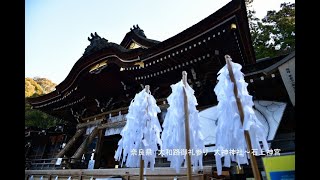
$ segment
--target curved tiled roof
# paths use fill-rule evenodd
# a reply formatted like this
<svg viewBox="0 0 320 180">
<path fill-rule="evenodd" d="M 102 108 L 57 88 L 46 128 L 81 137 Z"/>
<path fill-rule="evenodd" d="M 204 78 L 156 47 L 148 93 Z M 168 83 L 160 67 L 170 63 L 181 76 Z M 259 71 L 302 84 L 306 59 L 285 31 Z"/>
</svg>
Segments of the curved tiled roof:
<svg viewBox="0 0 320 180">
<path fill-rule="evenodd" d="M 190 82 L 198 93 L 196 95 L 199 100 L 199 104 L 204 106 L 215 102 L 215 96 L 208 93 L 214 84 L 217 71 L 224 63 L 224 55 L 228 54 L 237 62 L 243 65 L 248 65 L 256 62 L 255 61 L 244 1 L 240 0 L 234 0 L 203 20 L 178 34 L 164 41 L 160 42 L 151 39 L 147 39 L 142 29 L 137 25 L 131 31 L 127 33 L 120 45 L 110 42 L 96 34 L 91 34 L 90 43 L 82 57 L 77 61 L 64 81 L 57 86 L 55 91 L 40 97 L 28 99 L 33 108 L 39 109 L 57 117 L 75 121 L 75 117 L 92 115 L 104 110 L 111 110 L 127 106 L 136 93 L 140 91 L 143 85 L 150 84 L 153 95 L 157 98 L 165 98 L 170 92 L 170 85 L 177 82 L 181 77 L 181 70 L 189 72 Z M 128 47 L 133 40 L 143 46 L 135 49 L 128 49 Z M 91 69 L 96 66 L 99 67 L 99 62 L 105 66 L 95 73 L 90 73 Z M 230 28 L 234 24 L 237 28 Z"/>
</svg>

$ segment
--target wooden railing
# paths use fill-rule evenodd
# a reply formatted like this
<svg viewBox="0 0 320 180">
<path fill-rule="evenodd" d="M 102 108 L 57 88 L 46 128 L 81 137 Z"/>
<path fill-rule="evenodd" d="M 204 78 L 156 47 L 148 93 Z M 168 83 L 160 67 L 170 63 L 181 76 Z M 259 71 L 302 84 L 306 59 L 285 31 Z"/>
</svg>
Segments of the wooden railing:
<svg viewBox="0 0 320 180">
<path fill-rule="evenodd" d="M 132 180 L 139 179 L 139 168 L 117 168 L 113 169 L 78 169 L 56 170 L 25 170 L 25 180 L 29 180 L 32 175 L 34 180 L 38 180 L 42 177 L 43 180 L 54 180 L 58 176 L 58 180 L 67 180 L 70 176 L 72 180 L 87 180 L 99 178 L 108 178 L 113 179 L 111 178 L 117 179 Z M 148 168 L 145 176 L 147 180 L 180 180 L 187 179 L 186 172 L 186 168 L 181 168 L 180 172 L 176 173 L 175 169 L 167 167 L 156 167 L 153 172 Z M 213 177 L 212 166 L 204 166 L 203 171 L 196 171 L 192 173 L 192 179 L 197 180 L 210 180 L 215 179 L 211 177 Z"/>
<path fill-rule="evenodd" d="M 25 167 L 32 170 L 41 170 L 58 169 L 62 169 L 63 165 L 64 164 L 59 165 L 55 165 L 56 158 L 50 158 L 48 159 L 34 159 L 26 160 L 26 165 L 27 163 L 29 167 Z M 66 161 L 69 159 L 67 158 L 62 158 L 62 162 Z"/>
</svg>

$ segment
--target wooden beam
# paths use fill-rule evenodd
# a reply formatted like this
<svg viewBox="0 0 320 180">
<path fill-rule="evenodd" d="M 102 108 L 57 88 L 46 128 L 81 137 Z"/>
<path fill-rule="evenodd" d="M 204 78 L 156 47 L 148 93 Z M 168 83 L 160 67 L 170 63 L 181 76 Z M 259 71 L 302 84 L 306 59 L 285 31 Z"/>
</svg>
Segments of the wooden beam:
<svg viewBox="0 0 320 180">
<path fill-rule="evenodd" d="M 104 120 L 103 119 L 99 119 L 97 120 L 91 121 L 83 123 L 78 124 L 76 128 L 78 129 L 85 128 L 92 125 L 97 125 L 102 124 L 100 123 Z"/>
<path fill-rule="evenodd" d="M 97 119 L 102 119 L 107 115 L 111 114 L 115 116 L 118 115 L 119 111 L 121 111 L 121 114 L 126 114 L 128 111 L 128 107 L 124 107 L 120 108 L 113 110 L 105 112 L 98 114 L 88 117 L 84 118 L 81 120 L 82 122 L 93 121 Z M 163 104 L 163 101 L 166 101 L 166 98 L 161 98 L 156 100 L 159 107 L 162 108 L 167 108 L 168 106 L 168 104 Z"/>
<path fill-rule="evenodd" d="M 92 116 L 82 119 L 83 122 L 87 122 L 88 120 L 91 121 L 96 119 L 100 119 L 106 116 L 107 115 L 112 114 L 117 115 L 119 112 L 120 110 L 122 114 L 126 114 L 122 112 L 126 111 L 126 112 L 128 111 L 128 107 L 123 107 L 121 108 L 120 108 L 113 110 L 105 112 Z"/>
<path fill-rule="evenodd" d="M 126 124 L 126 120 L 124 120 L 122 121 L 115 122 L 109 123 L 105 123 L 98 126 L 99 129 L 113 128 L 120 127 L 124 126 Z"/>
</svg>

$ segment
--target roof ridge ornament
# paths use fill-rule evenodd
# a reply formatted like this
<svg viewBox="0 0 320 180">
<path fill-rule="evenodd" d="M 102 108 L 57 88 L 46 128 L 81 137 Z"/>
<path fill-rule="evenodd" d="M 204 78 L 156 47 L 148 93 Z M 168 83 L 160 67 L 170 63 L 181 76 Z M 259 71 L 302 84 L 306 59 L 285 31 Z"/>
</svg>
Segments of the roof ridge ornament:
<svg viewBox="0 0 320 180">
<path fill-rule="evenodd" d="M 109 44 L 108 40 L 104 38 L 101 38 L 97 33 L 96 31 L 93 35 L 93 33 L 90 34 L 91 38 L 89 37 L 88 36 L 88 41 L 90 41 L 90 45 L 88 45 L 83 54 L 85 56 L 102 49 L 108 46 Z"/>
<path fill-rule="evenodd" d="M 140 28 L 138 24 L 132 26 L 134 27 L 129 29 L 131 30 L 129 31 L 132 31 L 141 36 L 146 38 L 146 35 L 145 35 L 143 30 Z"/>
<path fill-rule="evenodd" d="M 91 42 L 95 40 L 99 40 L 102 38 L 96 33 L 98 32 L 95 32 L 94 36 L 92 32 L 91 35 L 91 39 L 89 36 L 88 39 L 90 42 Z"/>
<path fill-rule="evenodd" d="M 130 28 L 131 31 L 138 29 L 140 30 L 140 27 L 138 25 L 137 23 L 137 25 L 133 25 L 133 28 Z"/>
</svg>

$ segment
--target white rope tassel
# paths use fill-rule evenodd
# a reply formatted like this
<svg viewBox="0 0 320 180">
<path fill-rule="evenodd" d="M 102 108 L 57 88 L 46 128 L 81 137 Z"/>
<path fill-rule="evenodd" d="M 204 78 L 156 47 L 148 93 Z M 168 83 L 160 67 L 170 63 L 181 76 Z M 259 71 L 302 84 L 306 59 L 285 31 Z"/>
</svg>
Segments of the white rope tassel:
<svg viewBox="0 0 320 180">
<path fill-rule="evenodd" d="M 140 167 L 140 157 L 142 154 L 142 158 L 144 161 L 144 166 L 146 169 L 149 163 L 152 171 L 154 168 L 156 154 L 158 150 L 158 144 L 161 148 L 162 144 L 160 137 L 161 127 L 158 119 L 157 114 L 161 112 L 159 107 L 157 106 L 155 98 L 151 95 L 148 85 L 146 88 L 139 93 L 135 95 L 135 98 L 131 102 L 127 116 L 127 122 L 125 126 L 121 132 L 122 137 L 118 143 L 118 148 L 114 156 L 115 160 L 120 161 L 121 155 L 123 152 L 123 156 L 121 166 L 122 166 L 124 162 L 127 167 Z"/>
<path fill-rule="evenodd" d="M 184 101 L 184 88 L 187 96 L 188 104 L 189 119 L 190 139 L 190 147 L 191 163 L 194 171 L 198 169 L 202 169 L 203 165 L 202 161 L 203 155 L 202 153 L 204 149 L 203 137 L 200 131 L 200 128 L 198 116 L 198 110 L 195 108 L 198 104 L 195 96 L 194 95 L 194 90 L 190 87 L 186 81 L 186 76 L 183 76 L 183 79 L 179 82 L 175 84 L 171 85 L 172 92 L 167 99 L 169 106 L 163 124 L 163 131 L 161 137 L 163 144 L 161 151 L 163 156 L 167 157 L 167 160 L 170 161 L 170 167 L 176 169 L 177 174 L 180 170 L 180 169 L 183 164 L 186 165 L 186 152 L 185 129 L 185 124 Z"/>
<path fill-rule="evenodd" d="M 226 55 L 226 61 L 230 61 L 237 88 L 238 97 L 241 102 L 244 114 L 243 125 L 241 121 L 235 95 L 234 94 L 234 84 L 231 82 L 228 69 L 227 64 L 218 72 L 218 82 L 214 89 L 218 101 L 217 110 L 218 124 L 216 134 L 216 138 L 215 155 L 218 175 L 221 175 L 222 171 L 222 165 L 221 160 L 224 156 L 224 167 L 230 167 L 231 161 L 235 161 L 239 164 L 248 164 L 248 157 L 246 151 L 252 153 L 252 150 L 247 149 L 246 141 L 244 134 L 244 130 L 248 130 L 251 138 L 252 148 L 257 150 L 257 154 L 261 154 L 261 148 L 259 142 L 262 141 L 264 150 L 267 151 L 269 148 L 266 139 L 266 133 L 263 126 L 257 118 L 252 108 L 254 104 L 251 96 L 247 90 L 248 83 L 245 82 L 243 73 L 241 71 L 242 66 L 240 64 L 232 62 L 230 56 Z M 235 153 L 229 153 L 231 149 Z M 228 153 L 221 153 L 221 152 L 228 152 Z"/>
</svg>

